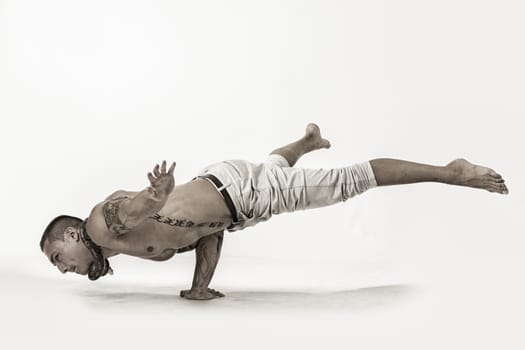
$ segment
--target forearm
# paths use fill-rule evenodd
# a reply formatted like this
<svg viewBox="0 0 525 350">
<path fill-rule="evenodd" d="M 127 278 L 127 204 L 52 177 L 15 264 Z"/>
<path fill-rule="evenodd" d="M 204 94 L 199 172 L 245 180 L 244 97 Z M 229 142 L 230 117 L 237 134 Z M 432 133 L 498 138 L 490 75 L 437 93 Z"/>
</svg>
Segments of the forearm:
<svg viewBox="0 0 525 350">
<path fill-rule="evenodd" d="M 191 289 L 201 291 L 206 290 L 212 278 L 219 259 L 222 246 L 223 234 L 224 233 L 220 232 L 200 239 L 196 248 L 196 263 L 193 281 Z"/>
<path fill-rule="evenodd" d="M 150 186 L 140 192 L 134 197 L 130 199 L 121 215 L 121 220 L 125 226 L 131 228 L 137 225 L 145 219 L 155 214 L 163 208 L 168 198 L 168 193 L 157 190 Z"/>
<path fill-rule="evenodd" d="M 148 172 L 148 177 L 151 185 L 137 194 L 131 197 L 127 195 L 119 196 L 105 201 L 103 208 L 106 223 L 110 231 L 118 235 L 126 233 L 145 219 L 155 214 L 163 208 L 167 200 L 168 196 L 172 191 L 174 187 L 174 179 L 173 174 L 175 163 L 172 164 L 167 172 L 166 169 L 166 161 L 163 161 L 161 167 L 157 164 L 153 170 L 153 174 Z"/>
<path fill-rule="evenodd" d="M 439 182 L 451 184 L 454 184 L 456 176 L 454 170 L 446 166 L 435 166 L 395 159 L 382 158 L 380 159 L 369 160 L 372 167 L 378 186 L 405 184 L 421 182 Z"/>
<path fill-rule="evenodd" d="M 110 232 L 119 235 L 127 233 L 145 219 L 150 216 L 155 214 L 165 205 L 168 195 L 156 193 L 149 188 L 134 194 L 124 191 L 118 191 L 112 196 L 104 201 L 102 208 L 106 224 Z"/>
</svg>

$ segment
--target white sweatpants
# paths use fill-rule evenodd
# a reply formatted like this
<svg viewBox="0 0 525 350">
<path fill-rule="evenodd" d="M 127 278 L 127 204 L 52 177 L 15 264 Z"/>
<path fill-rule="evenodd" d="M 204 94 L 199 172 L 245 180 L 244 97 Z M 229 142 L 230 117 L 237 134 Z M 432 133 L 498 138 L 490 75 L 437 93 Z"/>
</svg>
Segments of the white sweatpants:
<svg viewBox="0 0 525 350">
<path fill-rule="evenodd" d="M 347 167 L 328 169 L 307 169 L 290 167 L 285 158 L 279 155 L 273 154 L 263 163 L 253 163 L 242 160 L 229 160 L 210 165 L 201 170 L 197 177 L 209 173 L 215 175 L 223 184 L 231 198 L 236 209 L 239 221 L 232 226 L 228 231 L 237 231 L 269 219 L 272 215 L 332 205 L 346 200 L 369 189 L 378 186 L 371 166 L 369 162 L 358 163 Z"/>
</svg>

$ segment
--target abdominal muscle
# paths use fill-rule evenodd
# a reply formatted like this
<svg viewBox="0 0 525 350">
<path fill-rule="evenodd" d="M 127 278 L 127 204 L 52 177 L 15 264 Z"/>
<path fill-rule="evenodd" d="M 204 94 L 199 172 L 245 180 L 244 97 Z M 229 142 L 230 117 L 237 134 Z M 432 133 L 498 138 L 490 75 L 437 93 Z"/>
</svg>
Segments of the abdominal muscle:
<svg viewBox="0 0 525 350">
<path fill-rule="evenodd" d="M 115 238 L 113 242 L 113 248 L 121 253 L 158 261 L 164 261 L 169 259 L 180 249 L 193 245 L 201 238 L 211 234 L 225 230 L 231 223 L 231 215 L 220 193 L 206 180 L 198 179 L 176 187 L 170 195 L 165 205 L 159 212 L 143 221 L 140 225 L 128 232 Z"/>
</svg>

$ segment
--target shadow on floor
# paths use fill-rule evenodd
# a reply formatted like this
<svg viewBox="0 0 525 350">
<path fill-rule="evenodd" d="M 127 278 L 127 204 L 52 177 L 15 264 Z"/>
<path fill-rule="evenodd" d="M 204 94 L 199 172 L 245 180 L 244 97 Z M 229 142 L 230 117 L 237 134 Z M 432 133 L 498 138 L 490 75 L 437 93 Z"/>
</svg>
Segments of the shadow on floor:
<svg viewBox="0 0 525 350">
<path fill-rule="evenodd" d="M 129 288 L 110 286 L 106 286 L 92 290 L 76 290 L 74 293 L 84 299 L 90 304 L 97 307 L 129 306 L 133 307 L 140 306 L 145 306 L 149 307 L 160 306 L 164 309 L 174 307 L 178 309 L 182 307 L 195 308 L 209 307 L 210 302 L 215 307 L 241 310 L 257 308 L 270 308 L 313 309 L 317 308 L 350 309 L 358 309 L 399 304 L 413 294 L 415 288 L 408 285 L 399 284 L 397 285 L 387 285 L 336 291 L 305 291 L 283 290 L 223 290 L 227 297 L 203 302 L 186 300 L 178 296 L 180 288 L 166 287 L 138 287 Z"/>
</svg>

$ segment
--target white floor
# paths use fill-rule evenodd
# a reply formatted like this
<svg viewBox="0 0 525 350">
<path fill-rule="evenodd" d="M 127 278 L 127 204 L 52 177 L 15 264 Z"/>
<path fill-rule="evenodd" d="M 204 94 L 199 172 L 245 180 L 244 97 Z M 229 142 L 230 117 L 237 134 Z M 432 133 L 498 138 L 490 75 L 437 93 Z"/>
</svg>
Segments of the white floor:
<svg viewBox="0 0 525 350">
<path fill-rule="evenodd" d="M 116 275 L 92 282 L 80 276 L 60 275 L 42 263 L 42 270 L 26 272 L 22 262 L 4 261 L 14 269 L 0 271 L 2 283 L 2 348 L 91 349 L 103 344 L 135 349 L 147 347 L 178 347 L 231 349 L 288 348 L 306 348 L 413 349 L 522 349 L 525 343 L 521 334 L 523 317 L 522 286 L 511 273 L 494 281 L 495 275 L 489 271 L 485 282 L 478 277 L 464 278 L 459 274 L 426 278 L 410 274 L 402 265 L 374 264 L 347 260 L 314 262 L 305 260 L 293 261 L 226 257 L 219 268 L 213 286 L 228 294 L 225 298 L 204 302 L 193 302 L 178 298 L 178 291 L 189 283 L 192 271 L 193 255 L 187 254 L 162 264 L 124 258 L 113 262 Z M 35 261 L 26 261 L 24 266 L 37 266 Z"/>
</svg>

